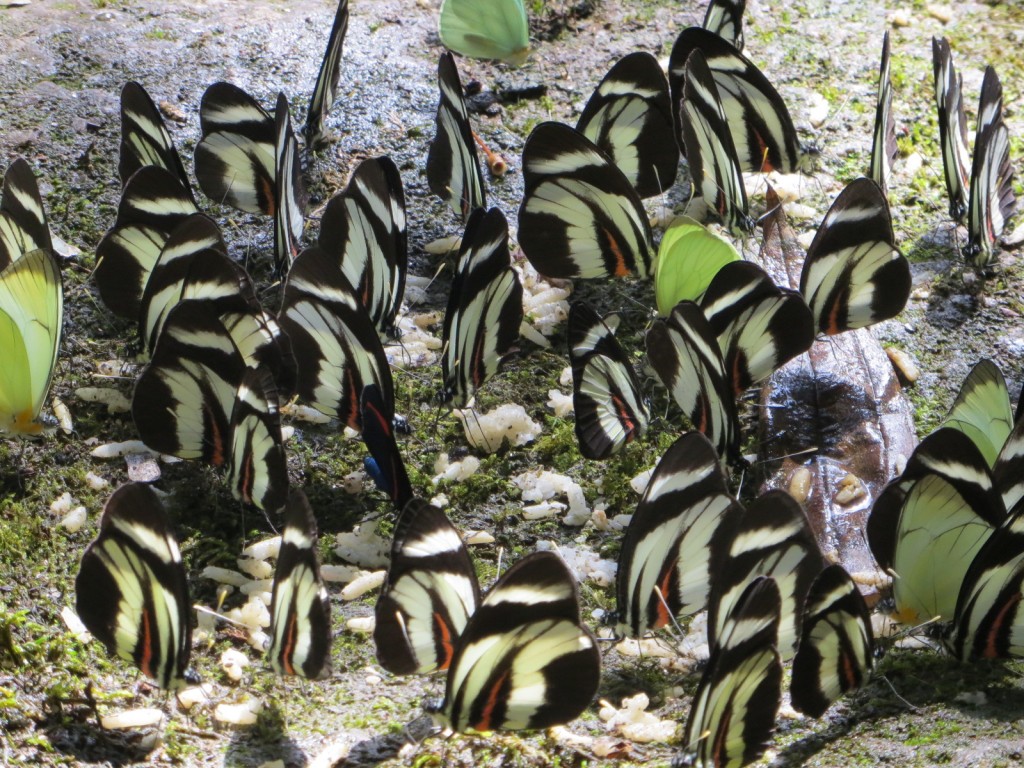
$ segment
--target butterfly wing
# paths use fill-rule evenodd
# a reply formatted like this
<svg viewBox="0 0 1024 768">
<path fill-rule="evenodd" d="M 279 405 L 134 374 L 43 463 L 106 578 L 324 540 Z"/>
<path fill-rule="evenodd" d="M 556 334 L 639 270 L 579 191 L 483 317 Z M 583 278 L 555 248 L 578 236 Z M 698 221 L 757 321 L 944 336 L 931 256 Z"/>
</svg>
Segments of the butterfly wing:
<svg viewBox="0 0 1024 768">
<path fill-rule="evenodd" d="M 984 358 L 974 366 L 964 381 L 950 410 L 940 426 L 948 426 L 963 432 L 975 443 L 990 467 L 994 465 L 1002 447 L 1013 429 L 1014 419 L 1006 382 L 998 366 L 990 360 Z"/>
<path fill-rule="evenodd" d="M 379 485 L 389 496 L 398 511 L 404 510 L 413 495 L 411 484 L 401 454 L 394 436 L 393 421 L 394 405 L 385 401 L 377 384 L 369 384 L 363 388 L 360 402 L 362 425 L 362 437 L 371 455 L 373 463 L 380 475 Z"/>
<path fill-rule="evenodd" d="M 690 432 L 677 439 L 659 462 L 624 535 L 616 575 L 617 633 L 639 638 L 650 630 L 667 626 L 675 616 L 689 615 L 703 609 L 707 603 L 712 573 L 717 570 L 723 558 L 741 509 L 729 492 L 726 479 L 714 448 L 702 434 Z"/>
<path fill-rule="evenodd" d="M 175 175 L 195 203 L 190 181 L 158 109 L 147 92 L 141 84 L 131 81 L 122 88 L 120 100 L 121 128 L 121 139 L 118 171 L 123 187 L 131 176 L 142 167 L 151 165 L 160 167 Z"/>
<path fill-rule="evenodd" d="M 104 508 L 98 536 L 84 552 L 75 584 L 77 613 L 91 633 L 105 645 L 109 653 L 132 663 L 164 689 L 183 687 L 191 644 L 190 604 L 186 576 L 177 542 L 168 524 L 160 501 L 150 485 L 131 482 L 113 493 Z"/>
<path fill-rule="evenodd" d="M 411 499 L 404 508 L 395 529 L 387 578 L 376 607 L 375 640 L 378 660 L 383 667 L 394 674 L 426 673 L 448 668 L 455 653 L 455 647 L 469 619 L 480 603 L 480 592 L 472 561 L 459 533 L 441 510 L 417 499 Z"/>
<path fill-rule="evenodd" d="M 340 64 L 349 18 L 348 0 L 339 0 L 327 45 L 308 108 L 306 121 L 303 131 L 307 147 L 315 147 L 323 141 L 326 115 L 333 105 L 337 94 L 337 87 L 340 75 Z"/>
<path fill-rule="evenodd" d="M 34 250 L 52 251 L 52 243 L 44 209 L 35 177 L 27 162 L 19 157 L 10 164 L 5 172 L 2 201 L 0 205 L 0 272 L 12 262 Z"/>
<path fill-rule="evenodd" d="M 466 407 L 476 391 L 497 372 L 504 357 L 510 353 L 519 337 L 519 328 L 523 320 L 522 287 L 518 275 L 512 267 L 508 246 L 508 226 L 503 213 L 497 207 L 486 211 L 477 208 L 471 215 L 463 238 L 442 330 L 444 353 L 441 361 L 443 382 L 442 401 L 458 408 Z"/>
<path fill-rule="evenodd" d="M 879 186 L 884 196 L 887 192 L 887 184 L 898 150 L 895 133 L 895 122 L 892 112 L 892 89 L 890 77 L 890 43 L 888 30 L 883 37 L 883 45 L 878 84 L 878 96 L 874 126 L 872 148 L 868 176 Z"/>
<path fill-rule="evenodd" d="M 60 268 L 49 251 L 35 250 L 23 255 L 0 272 L 0 358 L 4 361 L 0 368 L 0 433 L 39 435 L 43 429 L 37 420 L 50 385 L 59 349 L 63 317 L 63 288 Z"/>
<path fill-rule="evenodd" d="M 847 330 L 865 327 L 896 316 L 905 306 L 911 291 L 910 265 L 896 247 L 888 204 L 880 188 L 872 180 L 861 177 L 847 185 L 832 204 L 808 249 L 800 280 L 800 290 L 812 311 L 818 332 L 831 335 Z"/>
<path fill-rule="evenodd" d="M 643 199 L 668 191 L 674 182 L 678 165 L 678 150 L 675 144 L 667 81 L 656 59 L 647 52 L 634 52 L 620 59 L 605 76 L 588 101 L 575 128 L 608 154 Z"/>
<path fill-rule="evenodd" d="M 283 93 L 279 93 L 276 108 L 275 131 L 275 204 L 274 208 L 275 264 L 278 275 L 285 273 L 300 251 L 304 220 L 305 193 L 302 182 L 301 171 L 298 161 L 298 145 L 292 129 L 288 102 Z"/>
<path fill-rule="evenodd" d="M 287 501 L 288 483 L 286 460 L 281 432 L 278 395 L 272 375 L 265 367 L 246 368 L 241 384 L 237 390 L 231 414 L 231 447 L 228 481 L 234 497 L 269 513 L 280 511 Z"/>
<path fill-rule="evenodd" d="M 949 212 L 953 221 L 961 221 L 967 212 L 967 193 L 969 178 L 967 135 L 961 88 L 962 82 L 954 67 L 948 42 L 943 38 L 932 38 L 935 92 L 941 148 L 943 155 L 943 166 L 949 200 Z"/>
<path fill-rule="evenodd" d="M 524 198 L 519 210 L 518 239 L 525 255 L 541 275 L 559 278 L 585 278 L 622 277 L 633 274 L 643 277 L 649 274 L 653 249 L 651 228 L 641 200 L 628 180 L 605 153 L 573 128 L 559 123 L 546 122 L 534 127 L 523 149 Z"/>
<path fill-rule="evenodd" d="M 320 576 L 320 566 L 317 554 L 317 524 L 307 498 L 301 490 L 294 490 L 289 494 L 285 512 L 285 524 L 274 577 L 271 606 L 270 645 L 267 651 L 271 667 L 279 675 L 296 675 L 309 679 L 324 679 L 331 673 L 330 657 L 331 633 L 329 598 Z"/>
<path fill-rule="evenodd" d="M 575 430 L 581 454 L 590 459 L 606 459 L 619 451 L 646 429 L 649 416 L 633 366 L 613 334 L 619 322 L 616 315 L 603 319 L 588 305 L 577 301 L 570 310 L 568 324 L 569 359 L 573 371 Z"/>
<path fill-rule="evenodd" d="M 1003 231 L 1007 218 L 1013 213 L 1016 203 L 1012 188 L 1013 174 L 1009 158 L 1009 132 L 1002 120 L 985 127 L 977 136 L 972 168 L 968 212 L 968 242 L 964 252 L 965 258 L 970 259 L 976 266 L 983 267 L 992 263 L 997 241 Z"/>
<path fill-rule="evenodd" d="M 501 60 L 514 66 L 522 65 L 529 54 L 529 28 L 523 0 L 492 0 L 482 3 L 472 0 L 443 0 L 440 11 L 439 32 L 442 43 L 451 50 L 472 58 Z"/>
<path fill-rule="evenodd" d="M 840 565 L 830 565 L 817 576 L 811 586 L 802 615 L 803 624 L 799 647 L 793 661 L 791 700 L 795 709 L 812 717 L 821 717 L 832 703 L 842 696 L 863 686 L 872 672 L 874 644 L 869 612 L 864 600 L 849 574 Z"/>
<path fill-rule="evenodd" d="M 702 27 L 712 33 L 717 35 L 741 52 L 744 46 L 744 40 L 742 26 L 742 18 L 746 5 L 746 0 L 710 0 L 706 12 Z"/>
<path fill-rule="evenodd" d="M 572 721 L 588 706 L 596 693 L 600 676 L 600 653 L 591 632 L 581 625 L 576 580 L 556 553 L 542 550 L 522 559 L 499 579 L 467 623 L 448 671 L 445 699 L 436 717 L 455 730 L 541 729 Z"/>
</svg>

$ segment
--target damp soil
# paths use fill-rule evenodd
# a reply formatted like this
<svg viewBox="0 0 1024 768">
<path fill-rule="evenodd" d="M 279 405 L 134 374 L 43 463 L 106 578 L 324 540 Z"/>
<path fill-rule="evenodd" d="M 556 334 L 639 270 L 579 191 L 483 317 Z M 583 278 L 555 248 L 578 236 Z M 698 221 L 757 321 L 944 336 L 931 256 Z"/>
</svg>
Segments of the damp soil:
<svg viewBox="0 0 1024 768">
<path fill-rule="evenodd" d="M 186 166 L 199 135 L 198 107 L 207 84 L 229 79 L 268 105 L 284 90 L 300 123 L 334 13 L 332 2 L 35 0 L 22 8 L 0 5 L 0 162 L 24 155 L 38 175 L 52 230 L 65 242 L 66 325 L 53 392 L 72 409 L 77 431 L 24 446 L 0 442 L 0 763 L 15 765 L 262 765 L 278 759 L 290 767 L 348 752 L 347 765 L 595 765 L 610 760 L 550 735 L 427 738 L 419 704 L 442 693 L 443 681 L 382 677 L 367 638 L 344 629 L 346 619 L 372 614 L 373 597 L 346 604 L 334 593 L 334 675 L 326 682 L 301 685 L 272 678 L 257 657 L 240 685 L 227 684 L 216 661 L 224 649 L 249 647 L 228 630 L 192 653 L 196 667 L 224 702 L 251 696 L 266 703 L 254 727 L 219 727 L 208 707 L 185 713 L 95 646 L 75 641 L 59 618 L 62 607 L 74 605 L 73 576 L 109 490 L 92 490 L 84 478 L 91 471 L 117 485 L 127 479 L 123 463 L 90 458 L 93 445 L 136 437 L 130 419 L 74 397 L 79 386 L 117 386 L 130 396 L 132 376 L 99 374 L 101 360 L 133 361 L 138 350 L 134 329 L 104 309 L 90 280 L 96 245 L 117 214 L 118 91 L 128 79 L 142 82 L 162 108 Z M 1012 154 L 1018 163 L 1021 153 L 1024 13 L 1017 5 L 954 3 L 946 23 L 919 1 L 904 4 L 909 25 L 893 27 L 891 4 L 866 0 L 771 3 L 748 2 L 747 53 L 767 72 L 789 104 L 803 139 L 821 148 L 818 172 L 799 186 L 811 218 L 795 225 L 810 232 L 836 191 L 866 168 L 882 31 L 892 27 L 896 119 L 901 151 L 890 196 L 901 248 L 913 261 L 915 293 L 905 314 L 875 330 L 881 341 L 908 350 L 922 371 L 910 390 L 920 435 L 936 425 L 969 368 L 983 356 L 998 361 L 1015 394 L 1023 381 L 1024 327 L 1020 254 L 1007 250 L 989 276 L 965 270 L 957 252 L 965 236 L 948 224 L 931 95 L 930 36 L 950 37 L 972 115 L 984 63 L 993 63 L 1002 75 Z M 1024 763 L 1024 666 L 960 665 L 930 650 L 905 650 L 890 641 L 872 683 L 817 722 L 784 715 L 767 762 L 773 765 L 1014 765 Z M 546 431 L 534 445 L 484 458 L 481 472 L 460 485 L 432 488 L 433 461 L 442 450 L 457 456 L 468 451 L 460 428 L 430 400 L 439 380 L 436 368 L 396 372 L 397 409 L 409 415 L 414 431 L 402 444 L 414 483 L 423 494 L 445 491 L 457 526 L 492 531 L 508 558 L 525 553 L 540 539 L 582 543 L 614 559 L 620 534 L 524 521 L 509 476 L 537 465 L 577 478 L 591 503 L 604 496 L 611 517 L 636 505 L 627 479 L 652 465 L 680 430 L 678 418 L 648 380 L 655 415 L 649 435 L 608 465 L 586 464 L 574 447 L 571 423 L 552 417 L 544 402 L 565 364 L 563 335 L 549 351 L 524 343 L 503 374 L 480 395 L 481 408 L 520 401 Z M 306 237 L 314 236 L 319 210 L 362 158 L 389 153 L 400 167 L 409 205 L 411 273 L 431 277 L 443 262 L 423 245 L 459 231 L 448 209 L 428 192 L 424 170 L 436 106 L 437 2 L 353 1 L 338 100 L 327 122 L 337 140 L 304 161 L 311 202 Z M 666 58 L 677 31 L 702 19 L 702 7 L 675 0 L 564 2 L 529 2 L 537 50 L 520 71 L 460 58 L 461 76 L 500 96 L 473 119 L 482 138 L 510 161 L 509 175 L 489 180 L 488 197 L 514 221 L 522 189 L 518 154 L 531 127 L 545 118 L 574 122 L 592 88 L 616 58 L 640 48 Z M 198 466 L 165 466 L 163 479 L 198 603 L 214 604 L 214 587 L 197 576 L 208 563 L 231 567 L 243 544 L 268 535 L 271 523 L 233 503 L 220 478 Z M 328 428 L 300 424 L 289 446 L 291 480 L 307 489 L 326 540 L 366 519 L 388 531 L 387 504 L 373 491 L 350 496 L 340 489 L 343 476 L 361 466 L 361 446 Z M 644 690 L 660 718 L 684 720 L 697 676 L 663 672 L 653 660 L 631 661 L 607 649 L 600 697 L 613 701 Z M 225 231 L 233 255 L 251 269 L 267 307 L 276 307 L 279 289 L 270 278 L 272 235 L 268 221 L 206 203 Z M 653 303 L 649 284 L 577 285 L 576 294 L 623 315 L 622 341 L 637 351 Z M 97 713 L 157 706 L 169 714 L 160 730 L 123 733 L 101 730 Z M 48 504 L 66 489 L 89 508 L 89 524 L 73 535 L 56 526 Z M 622 764 L 666 764 L 680 744 L 632 744 L 623 738 L 618 751 Z M 612 605 L 611 589 L 584 584 L 585 613 Z M 684 174 L 650 213 L 680 207 L 689 194 Z M 569 729 L 579 735 L 604 735 L 594 706 Z M 427 302 L 442 307 L 449 279 L 445 270 L 427 292 Z M 484 574 L 493 575 L 499 555 L 497 545 L 476 554 Z M 825 122 L 810 119 L 815 98 L 827 104 Z M 338 562 L 324 543 L 325 560 Z"/>
</svg>

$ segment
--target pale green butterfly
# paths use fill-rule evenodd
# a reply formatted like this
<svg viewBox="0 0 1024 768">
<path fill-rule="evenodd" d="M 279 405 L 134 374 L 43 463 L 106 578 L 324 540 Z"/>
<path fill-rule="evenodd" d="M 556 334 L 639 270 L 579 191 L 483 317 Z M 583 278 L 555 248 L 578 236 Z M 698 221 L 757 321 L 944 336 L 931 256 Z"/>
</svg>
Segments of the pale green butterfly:
<svg viewBox="0 0 1024 768">
<path fill-rule="evenodd" d="M 442 43 L 451 50 L 471 58 L 500 60 L 515 66 L 522 66 L 529 54 L 529 28 L 523 0 L 443 0 L 440 12 L 439 32 Z"/>
<path fill-rule="evenodd" d="M 721 267 L 730 262 L 741 258 L 736 249 L 725 239 L 711 232 L 705 227 L 689 217 L 678 217 L 667 228 L 660 243 L 654 277 L 656 299 L 659 315 L 668 316 L 679 301 L 685 300 L 696 301 L 704 292 Z"/>
</svg>

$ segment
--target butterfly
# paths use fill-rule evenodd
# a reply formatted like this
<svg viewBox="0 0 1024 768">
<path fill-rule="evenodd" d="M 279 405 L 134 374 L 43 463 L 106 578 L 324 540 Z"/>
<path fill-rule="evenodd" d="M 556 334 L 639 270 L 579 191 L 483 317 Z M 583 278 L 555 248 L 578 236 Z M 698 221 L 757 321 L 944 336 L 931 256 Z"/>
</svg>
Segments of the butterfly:
<svg viewBox="0 0 1024 768">
<path fill-rule="evenodd" d="M 727 239 L 714 233 L 692 218 L 681 216 L 673 220 L 663 234 L 659 245 L 654 277 L 654 284 L 657 308 L 660 315 L 667 316 L 678 301 L 685 300 L 698 301 L 719 270 L 728 262 L 741 260 L 739 252 Z"/>
<path fill-rule="evenodd" d="M 573 400 L 575 416 L 575 431 L 582 455 L 591 459 L 606 459 L 618 452 L 647 428 L 649 416 L 636 374 L 629 359 L 614 336 L 619 322 L 618 315 L 609 315 L 602 319 L 589 305 L 578 301 L 570 309 L 568 324 L 569 357 L 573 375 Z"/>
<path fill-rule="evenodd" d="M 132 415 L 142 441 L 153 450 L 186 459 L 200 459 L 215 466 L 229 467 L 229 483 L 235 497 L 268 511 L 279 510 L 285 503 L 288 484 L 278 408 L 278 395 L 271 369 L 282 353 L 263 317 L 251 312 L 219 314 L 212 303 L 197 298 L 179 303 L 167 317 L 151 361 L 140 376 L 133 395 Z"/>
<path fill-rule="evenodd" d="M 711 655 L 695 694 L 684 732 L 684 741 L 688 746 L 688 753 L 673 761 L 673 766 L 684 764 L 718 768 L 738 768 L 760 759 L 770 742 L 781 698 L 782 665 L 776 646 L 781 606 L 779 591 L 772 578 L 760 577 L 748 585 L 725 619 L 722 631 L 712 646 Z"/>
<path fill-rule="evenodd" d="M 103 302 L 113 313 L 140 323 L 141 301 L 151 274 L 171 233 L 190 216 L 199 213 L 189 191 L 184 188 L 175 174 L 159 166 L 144 166 L 134 173 L 123 189 L 117 217 L 114 226 L 106 232 L 96 249 L 97 263 L 93 276 Z"/>
<path fill-rule="evenodd" d="M 303 131 L 307 148 L 314 147 L 323 142 L 324 136 L 326 114 L 333 106 L 337 93 L 343 45 L 347 30 L 349 18 L 348 0 L 339 0 L 327 45 L 307 111 L 307 116 Z"/>
<path fill-rule="evenodd" d="M 354 287 L 361 302 L 376 326 L 389 336 L 397 336 L 395 317 L 403 298 L 407 261 L 406 203 L 399 170 L 389 156 L 363 160 L 356 168 L 344 192 L 331 198 L 322 215 L 317 245 L 328 254 L 336 258 L 349 284 Z"/>
<path fill-rule="evenodd" d="M 689 27 L 680 34 L 674 43 L 669 62 L 669 81 L 672 103 L 677 111 L 687 98 L 684 92 L 687 75 L 687 61 L 694 51 L 701 52 L 713 77 L 724 117 L 721 127 L 729 129 L 719 136 L 723 140 L 726 133 L 730 134 L 741 171 L 790 173 L 808 169 L 811 155 L 800 146 L 793 123 L 786 105 L 764 74 L 735 47 L 711 31 L 697 27 Z M 679 133 L 679 145 L 689 157 L 690 150 Z"/>
<path fill-rule="evenodd" d="M 674 141 L 674 129 L 667 82 L 659 64 L 651 53 L 635 52 L 620 59 L 605 76 L 588 101 L 575 128 L 604 151 L 624 174 L 642 198 L 658 195 L 669 189 L 675 181 L 678 163 L 678 151 Z"/>
<path fill-rule="evenodd" d="M 234 85 L 226 82 L 217 82 L 207 88 L 201 100 L 200 113 L 202 136 L 194 151 L 196 177 L 200 187 L 209 199 L 247 212 L 272 215 L 275 209 L 276 143 L 276 120 L 246 92 Z"/>
<path fill-rule="evenodd" d="M 123 86 L 120 97 L 121 137 L 118 172 L 123 187 L 139 168 L 151 165 L 161 167 L 176 176 L 180 183 L 195 203 L 188 176 L 158 109 L 142 85 L 132 81 Z"/>
<path fill-rule="evenodd" d="M 34 174 L 26 161 L 20 157 L 12 161 L 4 175 L 3 194 L 0 200 L 0 271 L 25 254 L 37 250 L 52 251 L 52 243 L 46 216 Z"/>
<path fill-rule="evenodd" d="M 972 167 L 968 211 L 968 241 L 964 251 L 965 258 L 970 259 L 975 266 L 982 267 L 992 263 L 995 244 L 1004 229 L 1006 221 L 1016 208 L 1016 199 L 1012 190 L 1013 173 L 1009 158 L 1009 133 L 1004 123 L 1000 120 L 983 127 L 976 139 Z M 995 77 L 994 71 L 990 66 L 986 71 L 986 82 Z M 985 92 L 983 84 L 983 100 Z"/>
<path fill-rule="evenodd" d="M 728 551 L 713 576 L 715 598 L 709 602 L 708 625 L 709 644 L 713 645 L 723 630 L 726 618 L 751 580 L 758 576 L 769 576 L 774 579 L 781 597 L 781 620 L 779 625 L 776 646 L 784 660 L 792 658 L 800 638 L 802 609 L 812 582 L 825 565 L 805 514 L 797 501 L 785 491 L 775 490 L 763 494 L 750 504 L 740 516 L 727 545 Z"/>
<path fill-rule="evenodd" d="M 323 679 L 331 674 L 330 656 L 331 634 L 329 598 L 320 576 L 319 562 L 316 550 L 317 538 L 317 524 L 307 498 L 301 490 L 295 489 L 289 493 L 285 511 L 285 524 L 274 577 L 271 606 L 270 643 L 267 652 L 273 670 L 282 675 L 297 675 L 310 679 Z"/>
<path fill-rule="evenodd" d="M 874 641 L 869 612 L 863 597 L 850 576 L 840 565 L 830 565 L 822 570 L 811 585 L 802 613 L 802 628 L 798 648 L 793 661 L 791 699 L 794 708 L 812 717 L 821 717 L 831 704 L 843 695 L 862 687 L 870 675 L 873 667 Z"/>
<path fill-rule="evenodd" d="M 862 177 L 848 184 L 833 202 L 808 249 L 800 279 L 800 290 L 812 311 L 817 332 L 829 335 L 864 327 L 894 317 L 901 312 L 910 296 L 911 278 L 909 264 L 896 247 L 888 203 L 880 188 L 872 180 Z"/>
<path fill-rule="evenodd" d="M 279 93 L 275 113 L 275 202 L 274 211 L 275 263 L 277 274 L 284 274 L 300 251 L 304 220 L 305 193 L 298 161 L 297 143 L 291 125 L 290 113 L 287 99 L 283 93 Z"/>
<path fill-rule="evenodd" d="M 744 44 L 742 25 L 742 18 L 746 5 L 746 0 L 710 0 L 707 9 L 702 25 L 703 28 L 717 35 L 735 47 L 738 51 L 742 51 Z"/>
<path fill-rule="evenodd" d="M 346 426 L 361 431 L 360 399 L 365 385 L 376 384 L 388 409 L 383 415 L 389 423 L 393 415 L 394 392 L 391 371 L 377 331 L 335 259 L 316 246 L 303 251 L 291 266 L 285 285 L 278 321 L 291 342 L 297 364 L 296 394 L 322 413 L 338 419 Z"/>
<path fill-rule="evenodd" d="M 415 499 L 406 506 L 396 527 L 388 575 L 376 609 L 375 637 L 378 659 L 387 670 L 400 674 L 448 670 L 445 700 L 429 709 L 440 722 L 456 731 L 545 728 L 571 721 L 587 707 L 596 692 L 600 675 L 600 655 L 591 632 L 581 625 L 576 581 L 560 557 L 549 550 L 528 555 L 506 572 L 481 601 L 474 569 L 462 539 L 442 511 Z"/>
<path fill-rule="evenodd" d="M 441 54 L 438 66 L 438 79 L 440 94 L 436 120 L 437 132 L 428 152 L 427 163 L 427 179 L 430 190 L 450 205 L 462 221 L 466 221 L 473 210 L 484 207 L 486 199 L 483 178 L 477 157 L 474 138 L 463 98 L 463 90 L 454 58 L 450 52 Z"/>
<path fill-rule="evenodd" d="M 700 432 L 687 432 L 676 440 L 658 463 L 623 538 L 616 578 L 616 630 L 619 635 L 639 637 L 651 630 L 667 626 L 675 617 L 696 613 L 706 606 L 714 572 L 727 553 L 730 538 L 743 510 L 731 495 L 714 446 Z"/>
<path fill-rule="evenodd" d="M 186 672 L 191 647 L 190 604 L 187 580 L 177 541 L 168 523 L 161 502 L 150 485 L 131 482 L 118 488 L 106 502 L 100 523 L 100 532 L 83 554 L 75 584 L 77 613 L 91 633 L 103 643 L 109 653 L 134 664 L 162 689 L 182 688 L 192 675 Z"/>
<path fill-rule="evenodd" d="M 519 328 L 523 320 L 522 287 L 518 275 L 512 267 L 508 247 L 508 226 L 503 213 L 497 207 L 487 211 L 477 209 L 471 214 L 462 240 L 442 329 L 444 351 L 441 362 L 443 383 L 441 400 L 458 408 L 466 407 L 476 391 L 497 372 L 504 357 L 511 353 L 519 336 Z"/>
<path fill-rule="evenodd" d="M 413 497 L 412 487 L 394 436 L 393 418 L 393 404 L 385 402 L 379 386 L 375 384 L 367 384 L 363 389 L 360 400 L 360 407 L 363 439 L 371 456 L 364 460 L 364 464 L 380 489 L 387 493 L 398 511 L 402 511 Z"/>
<path fill-rule="evenodd" d="M 668 318 L 655 320 L 645 336 L 648 361 L 677 404 L 696 429 L 706 435 L 721 456 L 728 456 L 731 461 L 739 461 L 740 431 L 732 385 L 727 374 L 718 341 L 701 308 L 693 302 L 681 301 L 673 309 Z"/>
<path fill-rule="evenodd" d="M 895 131 L 895 122 L 892 112 L 892 89 L 890 77 L 890 42 L 888 30 L 883 35 L 883 47 L 879 73 L 878 96 L 868 177 L 878 185 L 884 196 L 887 192 L 887 183 L 892 171 L 892 165 L 898 153 Z"/>
<path fill-rule="evenodd" d="M 685 83 L 680 113 L 682 143 L 689 167 L 692 189 L 701 196 L 730 232 L 739 235 L 750 232 L 755 224 L 748 213 L 748 204 L 739 161 L 715 80 L 700 50 L 695 50 L 685 62 Z"/>
<path fill-rule="evenodd" d="M 37 435 L 42 433 L 44 427 L 39 421 L 40 412 L 51 382 L 59 350 L 63 318 L 63 286 L 60 268 L 48 250 L 37 249 L 20 256 L 0 270 L 0 359 L 4 360 L 0 368 L 0 434 Z"/>
<path fill-rule="evenodd" d="M 529 54 L 529 27 L 523 0 L 490 0 L 486 3 L 480 3 L 473 0 L 443 0 L 440 11 L 439 32 L 441 42 L 451 50 L 472 58 L 483 59 L 496 59 L 518 67 L 524 63 Z"/>
<path fill-rule="evenodd" d="M 545 121 L 534 128 L 523 149 L 524 198 L 519 210 L 518 231 L 519 244 L 527 258 L 542 275 L 557 278 L 585 278 L 622 277 L 632 274 L 642 277 L 649 275 L 653 249 L 651 228 L 641 200 L 627 178 L 608 156 L 581 133 L 564 124 Z"/>
</svg>

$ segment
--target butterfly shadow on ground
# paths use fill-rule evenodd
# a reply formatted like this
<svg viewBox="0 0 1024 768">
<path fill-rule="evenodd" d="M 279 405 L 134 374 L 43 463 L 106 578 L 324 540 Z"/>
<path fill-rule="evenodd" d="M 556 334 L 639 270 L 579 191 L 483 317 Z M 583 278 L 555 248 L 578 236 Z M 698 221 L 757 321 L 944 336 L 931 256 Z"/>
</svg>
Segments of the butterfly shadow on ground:
<svg viewBox="0 0 1024 768">
<path fill-rule="evenodd" d="M 830 724 L 820 731 L 797 740 L 780 750 L 771 765 L 775 768 L 806 765 L 817 753 L 828 751 L 830 745 L 857 731 L 870 742 L 875 734 L 886 734 L 898 725 L 902 733 L 920 733 L 923 739 L 928 733 L 953 734 L 962 727 L 958 723 L 966 720 L 1016 722 L 1024 705 L 1024 694 L 1014 665 L 995 662 L 961 663 L 945 654 L 915 650 L 911 651 L 892 651 L 883 658 L 867 686 L 852 697 L 843 700 L 823 717 Z M 1007 731 L 1007 738 L 1013 739 L 1013 734 Z"/>
<path fill-rule="evenodd" d="M 147 762 L 150 755 L 161 742 L 157 729 L 151 728 L 136 730 L 103 730 L 91 714 L 86 715 L 86 710 L 65 710 L 54 718 L 50 725 L 43 728 L 50 747 L 58 754 L 71 758 L 74 764 L 101 763 L 115 768 Z"/>
<path fill-rule="evenodd" d="M 235 729 L 225 752 L 223 764 L 226 768 L 238 768 L 280 760 L 287 765 L 303 766 L 309 764 L 312 758 L 301 746 L 288 735 L 287 719 L 279 701 L 273 701 L 260 711 L 256 725 L 252 727 Z"/>
</svg>

